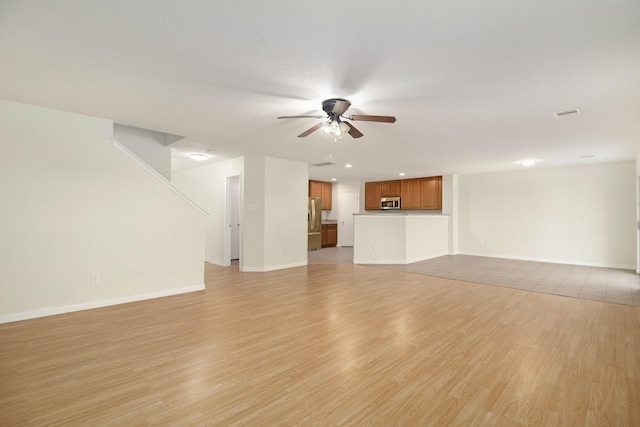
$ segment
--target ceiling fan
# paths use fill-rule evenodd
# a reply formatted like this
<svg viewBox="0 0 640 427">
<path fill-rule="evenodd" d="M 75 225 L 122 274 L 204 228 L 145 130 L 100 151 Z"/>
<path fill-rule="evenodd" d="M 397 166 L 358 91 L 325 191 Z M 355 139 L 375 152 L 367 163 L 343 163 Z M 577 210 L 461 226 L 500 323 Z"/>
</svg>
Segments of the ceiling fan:
<svg viewBox="0 0 640 427">
<path fill-rule="evenodd" d="M 328 120 L 320 123 L 300 134 L 298 137 L 305 137 L 317 130 L 321 128 L 326 135 L 334 137 L 334 141 L 342 137 L 346 132 L 354 138 L 359 138 L 364 135 L 351 124 L 344 120 L 359 121 L 369 121 L 390 123 L 394 123 L 397 119 L 393 116 L 361 115 L 356 115 L 346 116 L 344 114 L 351 104 L 348 100 L 337 98 L 333 98 L 322 101 L 322 107 L 327 116 L 318 115 L 318 116 L 311 115 L 295 116 L 281 116 L 277 119 L 302 118 L 314 118 L 318 119 L 327 118 Z"/>
</svg>

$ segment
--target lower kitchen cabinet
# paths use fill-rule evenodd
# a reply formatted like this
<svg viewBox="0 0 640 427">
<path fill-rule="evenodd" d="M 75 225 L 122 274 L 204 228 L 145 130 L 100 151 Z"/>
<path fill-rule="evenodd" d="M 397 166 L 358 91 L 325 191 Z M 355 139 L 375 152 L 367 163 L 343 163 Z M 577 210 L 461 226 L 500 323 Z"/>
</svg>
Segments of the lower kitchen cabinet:
<svg viewBox="0 0 640 427">
<path fill-rule="evenodd" d="M 323 224 L 321 233 L 322 237 L 322 247 L 333 247 L 337 246 L 337 224 Z"/>
</svg>

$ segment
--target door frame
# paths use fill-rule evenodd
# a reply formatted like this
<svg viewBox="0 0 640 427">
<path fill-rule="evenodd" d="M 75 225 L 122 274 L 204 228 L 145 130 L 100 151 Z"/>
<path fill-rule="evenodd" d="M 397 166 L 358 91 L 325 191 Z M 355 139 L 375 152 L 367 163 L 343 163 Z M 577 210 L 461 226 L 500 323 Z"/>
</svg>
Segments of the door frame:
<svg viewBox="0 0 640 427">
<path fill-rule="evenodd" d="M 356 213 L 360 213 L 360 193 L 355 190 L 346 190 L 339 193 L 340 206 L 340 210 L 339 217 L 340 226 L 338 234 L 338 246 L 341 247 L 343 246 L 344 230 L 344 224 L 345 212 L 344 204 L 342 203 L 342 199 L 344 195 L 351 194 L 355 196 L 356 202 L 355 206 L 359 207 L 358 208 Z M 353 222 L 353 212 L 351 215 L 352 224 Z M 351 246 L 349 247 L 353 247 L 353 240 Z M 352 227 L 353 230 L 353 224 Z"/>
<path fill-rule="evenodd" d="M 239 185 L 238 212 L 240 224 L 243 225 L 243 183 L 242 174 L 238 174 L 231 176 L 227 176 L 225 182 L 225 198 L 224 221 L 223 225 L 224 229 L 224 233 L 223 266 L 227 267 L 231 265 L 231 229 L 230 225 L 231 213 L 231 181 L 239 181 Z M 239 234 L 239 265 L 240 271 L 242 271 L 243 263 L 242 249 L 243 235 L 243 227 L 240 225 Z"/>
</svg>

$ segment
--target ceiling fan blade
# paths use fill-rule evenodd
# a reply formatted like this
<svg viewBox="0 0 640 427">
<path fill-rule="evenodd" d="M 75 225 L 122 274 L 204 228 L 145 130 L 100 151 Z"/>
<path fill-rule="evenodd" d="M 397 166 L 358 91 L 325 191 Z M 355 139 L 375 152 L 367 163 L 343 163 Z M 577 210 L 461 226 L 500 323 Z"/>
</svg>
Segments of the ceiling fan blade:
<svg viewBox="0 0 640 427">
<path fill-rule="evenodd" d="M 305 137 L 307 136 L 318 129 L 325 124 L 322 122 L 316 125 L 304 132 L 297 136 L 300 137 Z"/>
<path fill-rule="evenodd" d="M 365 115 L 355 115 L 347 117 L 349 120 L 360 121 L 370 121 L 379 122 L 394 123 L 397 119 L 393 116 L 385 116 Z"/>
<path fill-rule="evenodd" d="M 348 133 L 354 138 L 359 138 L 363 136 L 363 134 L 351 124 L 345 121 L 344 122 L 349 128 L 349 129 Z"/>
<path fill-rule="evenodd" d="M 325 118 L 325 116 L 309 115 L 300 115 L 298 116 L 281 116 L 277 117 L 277 119 L 281 119 L 300 118 L 313 118 L 320 119 Z"/>
</svg>

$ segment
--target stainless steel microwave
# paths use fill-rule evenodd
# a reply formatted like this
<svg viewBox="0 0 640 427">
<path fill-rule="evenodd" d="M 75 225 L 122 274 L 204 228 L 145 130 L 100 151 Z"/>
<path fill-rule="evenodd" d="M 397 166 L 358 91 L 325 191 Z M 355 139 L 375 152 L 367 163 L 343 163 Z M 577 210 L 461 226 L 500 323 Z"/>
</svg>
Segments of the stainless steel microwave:
<svg viewBox="0 0 640 427">
<path fill-rule="evenodd" d="M 381 198 L 381 209 L 383 210 L 400 209 L 400 197 L 383 197 L 385 198 Z"/>
</svg>

